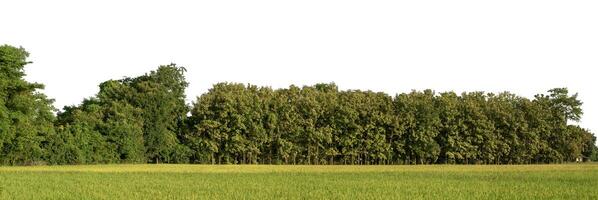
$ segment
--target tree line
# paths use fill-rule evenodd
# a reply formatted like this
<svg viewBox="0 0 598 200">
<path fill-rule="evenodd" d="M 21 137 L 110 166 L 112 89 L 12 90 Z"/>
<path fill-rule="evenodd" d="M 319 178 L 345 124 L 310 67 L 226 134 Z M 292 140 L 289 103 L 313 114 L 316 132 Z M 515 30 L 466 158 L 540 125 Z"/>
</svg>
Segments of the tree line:
<svg viewBox="0 0 598 200">
<path fill-rule="evenodd" d="M 52 105 L 53 101 L 38 91 L 44 85 L 37 83 L 30 83 L 24 80 L 28 54 L 24 49 L 5 45 L 0 47 L 0 165 L 128 163 L 191 163 L 214 164 L 488 164 L 519 164 L 572 162 L 578 159 L 597 160 L 598 154 L 594 135 L 587 130 L 569 122 L 579 121 L 583 113 L 581 109 L 582 102 L 565 88 L 556 88 L 530 99 L 507 92 L 500 93 L 468 92 L 458 94 L 454 92 L 437 93 L 431 90 L 414 91 L 393 96 L 380 92 L 353 90 L 341 90 L 333 83 L 299 87 L 294 85 L 281 89 L 233 83 L 218 83 L 188 106 L 185 101 L 185 90 L 188 85 L 184 75 L 186 69 L 172 64 L 163 66 L 142 76 L 102 82 L 98 93 L 75 106 L 68 106 L 58 112 Z"/>
</svg>

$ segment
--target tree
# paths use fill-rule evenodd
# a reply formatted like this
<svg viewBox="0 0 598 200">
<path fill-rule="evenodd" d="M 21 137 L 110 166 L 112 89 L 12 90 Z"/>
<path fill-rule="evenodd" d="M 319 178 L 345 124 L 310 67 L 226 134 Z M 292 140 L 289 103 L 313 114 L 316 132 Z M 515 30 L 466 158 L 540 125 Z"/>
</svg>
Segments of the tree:
<svg viewBox="0 0 598 200">
<path fill-rule="evenodd" d="M 132 79 L 125 79 L 121 80 L 122 83 L 134 88 L 134 95 L 130 101 L 132 105 L 142 110 L 143 126 L 146 157 L 151 160 L 157 163 L 162 162 L 172 163 L 173 162 L 186 162 L 189 151 L 186 147 L 180 144 L 178 136 L 182 134 L 188 110 L 185 100 L 184 90 L 188 85 L 184 76 L 185 68 L 178 67 L 174 64 L 161 66 L 148 74 Z"/>
<path fill-rule="evenodd" d="M 0 46 L 0 163 L 13 165 L 30 164 L 35 164 L 43 161 L 45 153 L 41 146 L 47 136 L 54 133 L 54 129 L 52 124 L 55 119 L 53 113 L 54 109 L 51 105 L 53 101 L 38 91 L 44 88 L 44 85 L 36 83 L 30 83 L 24 80 L 24 68 L 28 63 L 27 58 L 29 54 L 22 48 L 17 48 L 6 45 Z"/>
<path fill-rule="evenodd" d="M 461 109 L 461 99 L 455 92 L 446 92 L 440 94 L 436 101 L 436 104 L 439 110 L 440 128 L 438 136 L 436 137 L 436 141 L 440 146 L 440 150 L 438 162 L 446 164 L 448 163 L 453 164 L 458 163 L 462 163 L 468 150 L 472 146 L 463 140 L 464 135 L 462 134 L 461 127 L 463 127 L 463 123 Z"/>
<path fill-rule="evenodd" d="M 59 164 L 82 164 L 113 163 L 119 161 L 116 144 L 108 140 L 107 134 L 103 131 L 105 111 L 100 100 L 95 98 L 84 100 L 82 104 L 76 107 L 66 107 L 64 112 L 58 114 L 57 126 L 59 127 L 60 136 L 53 138 L 52 144 L 60 146 L 51 146 L 47 148 L 54 149 L 54 153 L 61 152 L 72 154 L 62 158 L 51 155 L 55 157 L 51 162 Z M 74 145 L 75 149 L 71 149 Z"/>
<path fill-rule="evenodd" d="M 440 120 L 437 112 L 434 106 L 434 92 L 430 90 L 426 90 L 422 92 L 412 91 L 411 93 L 398 95 L 395 101 L 395 109 L 403 123 L 405 133 L 403 138 L 404 140 L 406 153 L 404 157 L 407 163 L 414 164 L 421 164 L 434 163 L 437 161 L 440 151 L 440 147 L 434 139 L 439 134 Z"/>
<path fill-rule="evenodd" d="M 464 93 L 461 95 L 463 103 L 462 108 L 463 121 L 465 140 L 474 147 L 469 150 L 465 157 L 465 163 L 477 162 L 488 163 L 494 161 L 496 153 L 498 149 L 496 136 L 493 122 L 489 120 L 486 114 L 486 95 L 482 92 L 474 92 L 470 93 Z"/>
</svg>

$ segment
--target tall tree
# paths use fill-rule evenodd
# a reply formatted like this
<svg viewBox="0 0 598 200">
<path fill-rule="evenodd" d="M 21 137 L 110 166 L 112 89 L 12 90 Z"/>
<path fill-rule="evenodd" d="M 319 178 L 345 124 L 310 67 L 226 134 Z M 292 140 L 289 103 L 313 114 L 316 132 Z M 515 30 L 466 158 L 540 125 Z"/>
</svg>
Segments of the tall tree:
<svg viewBox="0 0 598 200">
<path fill-rule="evenodd" d="M 54 129 L 52 124 L 55 119 L 53 113 L 54 109 L 51 105 L 53 101 L 38 91 L 44 88 L 44 85 L 37 83 L 31 83 L 24 80 L 25 73 L 24 66 L 30 63 L 27 59 L 29 54 L 22 48 L 17 48 L 6 45 L 0 46 L 0 163 L 15 165 L 20 164 L 34 164 L 43 161 L 45 153 L 41 146 L 48 135 L 54 134 Z"/>
<path fill-rule="evenodd" d="M 440 126 L 439 134 L 436 138 L 437 143 L 440 145 L 440 150 L 438 162 L 446 164 L 462 163 L 465 159 L 468 150 L 473 147 L 463 139 L 464 137 L 461 127 L 463 127 L 462 113 L 460 112 L 461 104 L 461 99 L 455 92 L 446 92 L 440 94 L 436 101 L 436 104 L 439 110 Z"/>
<path fill-rule="evenodd" d="M 143 128 L 145 147 L 145 152 L 148 159 L 157 163 L 164 162 L 170 163 L 177 162 L 186 162 L 188 158 L 189 149 L 179 143 L 179 136 L 183 133 L 185 120 L 189 109 L 185 102 L 185 89 L 188 85 L 184 76 L 185 68 L 178 67 L 174 64 L 168 65 L 161 66 L 156 70 L 139 77 L 120 80 L 121 83 L 132 88 L 133 93 L 132 97 L 128 100 L 133 106 L 140 109 L 143 120 Z"/>
<path fill-rule="evenodd" d="M 438 112 L 435 108 L 434 103 L 435 95 L 433 91 L 429 90 L 422 91 L 424 92 L 413 91 L 408 94 L 400 94 L 395 100 L 395 108 L 398 115 L 402 120 L 405 132 L 403 139 L 405 144 L 405 153 L 404 157 L 407 163 L 418 164 L 434 163 L 437 161 L 440 151 L 440 147 L 434 139 L 439 135 L 440 120 Z"/>
</svg>

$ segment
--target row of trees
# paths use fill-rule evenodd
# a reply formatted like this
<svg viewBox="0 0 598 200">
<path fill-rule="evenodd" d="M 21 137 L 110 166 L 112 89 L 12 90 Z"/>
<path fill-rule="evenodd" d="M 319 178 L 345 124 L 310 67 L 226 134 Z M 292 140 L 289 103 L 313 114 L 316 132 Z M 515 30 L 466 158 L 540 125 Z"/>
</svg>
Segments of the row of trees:
<svg viewBox="0 0 598 200">
<path fill-rule="evenodd" d="M 181 140 L 192 152 L 191 161 L 195 163 L 254 163 L 315 164 L 430 164 L 434 163 L 483 164 L 505 164 L 569 162 L 581 158 L 589 159 L 596 151 L 595 138 L 590 132 L 575 125 L 567 125 L 568 121 L 579 120 L 582 113 L 577 95 L 569 95 L 567 89 L 559 88 L 550 90 L 548 95 L 538 95 L 531 100 L 506 92 L 498 94 L 476 92 L 459 94 L 448 92 L 437 94 L 430 90 L 417 91 L 392 97 L 384 93 L 357 90 L 339 91 L 336 85 L 328 84 L 273 90 L 267 87 L 227 83 L 215 84 L 210 91 L 197 99 L 193 106 L 188 123 L 188 131 L 182 135 Z"/>
<path fill-rule="evenodd" d="M 498 94 L 479 92 L 457 94 L 453 92 L 438 93 L 428 90 L 390 96 L 384 93 L 354 90 L 340 91 L 335 84 L 326 84 L 278 89 L 231 83 L 219 83 L 200 97 L 190 106 L 186 105 L 184 91 L 188 84 L 184 78 L 185 69 L 174 64 L 163 66 L 143 76 L 107 81 L 101 84 L 99 93 L 76 106 L 67 106 L 55 116 L 51 100 L 37 91 L 44 85 L 25 82 L 23 69 L 28 55 L 23 49 L 4 45 L 0 47 L 0 163 L 7 165 L 40 164 L 150 163 L 259 164 L 425 164 L 440 163 L 463 164 L 508 164 L 569 162 L 579 158 L 596 159 L 598 150 L 594 143 L 596 139 L 588 130 L 567 123 L 581 119 L 581 102 L 564 88 L 548 90 L 548 95 L 537 95 L 531 100 L 506 92 Z"/>
</svg>

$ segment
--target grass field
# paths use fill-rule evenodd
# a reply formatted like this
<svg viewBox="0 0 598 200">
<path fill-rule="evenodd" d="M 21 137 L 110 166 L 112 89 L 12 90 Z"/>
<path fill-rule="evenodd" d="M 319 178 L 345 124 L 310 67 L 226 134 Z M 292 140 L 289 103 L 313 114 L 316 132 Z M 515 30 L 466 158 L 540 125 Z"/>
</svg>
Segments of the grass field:
<svg viewBox="0 0 598 200">
<path fill-rule="evenodd" d="M 0 199 L 598 199 L 598 164 L 568 164 L 564 165 L 470 166 L 439 165 L 417 166 L 278 166 L 256 165 L 225 165 L 221 166 L 203 165 L 111 165 L 65 166 L 5 167 L 0 167 Z"/>
</svg>

